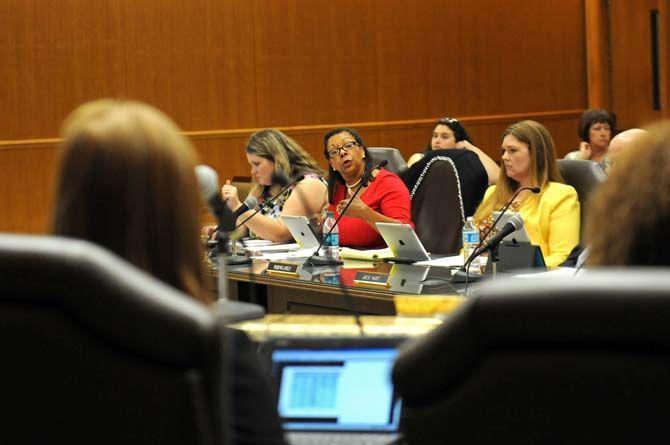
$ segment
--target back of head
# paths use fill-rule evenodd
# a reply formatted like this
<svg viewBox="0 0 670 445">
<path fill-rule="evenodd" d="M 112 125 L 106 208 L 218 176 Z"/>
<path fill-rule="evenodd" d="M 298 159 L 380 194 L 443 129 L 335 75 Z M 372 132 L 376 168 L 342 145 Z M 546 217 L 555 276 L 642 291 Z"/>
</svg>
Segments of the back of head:
<svg viewBox="0 0 670 445">
<path fill-rule="evenodd" d="M 53 229 L 56 234 L 85 239 L 104 246 L 147 272 L 193 296 L 200 298 L 199 199 L 195 176 L 196 155 L 190 143 L 182 136 L 174 123 L 158 110 L 145 104 L 129 101 L 100 100 L 81 105 L 66 120 L 62 130 L 64 138 L 55 210 L 53 217 Z"/>
<path fill-rule="evenodd" d="M 608 179 L 594 195 L 586 225 L 587 240 L 590 245 L 589 264 L 598 266 L 633 265 L 645 266 L 650 265 L 670 265 L 670 253 L 667 248 L 670 238 L 670 195 L 665 191 L 670 190 L 670 122 L 666 121 L 650 128 L 648 134 L 637 134 L 625 151 L 620 153 Z"/>
</svg>

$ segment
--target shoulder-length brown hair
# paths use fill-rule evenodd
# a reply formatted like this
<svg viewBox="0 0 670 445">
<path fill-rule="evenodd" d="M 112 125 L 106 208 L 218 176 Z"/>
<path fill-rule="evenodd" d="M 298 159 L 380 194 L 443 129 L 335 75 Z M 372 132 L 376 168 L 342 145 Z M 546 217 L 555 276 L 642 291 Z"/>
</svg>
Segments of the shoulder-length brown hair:
<svg viewBox="0 0 670 445">
<path fill-rule="evenodd" d="M 636 265 L 641 266 L 670 266 L 670 252 L 667 248 L 670 244 L 670 182 L 670 120 L 650 128 L 649 133 L 637 136 L 624 151 L 619 154 L 608 178 L 592 198 L 586 222 L 585 234 L 590 250 L 588 261 L 589 265 L 600 266 Z"/>
<path fill-rule="evenodd" d="M 511 125 L 504 131 L 501 140 L 508 135 L 512 135 L 520 141 L 529 146 L 531 186 L 543 188 L 550 182 L 564 182 L 558 168 L 553 139 L 545 126 L 538 122 L 530 120 L 525 120 Z M 519 183 L 507 175 L 504 165 L 500 170 L 495 192 L 486 201 L 481 204 L 474 216 L 478 221 L 488 218 L 491 212 L 499 209 L 506 204 L 519 187 Z M 537 199 L 536 194 L 528 199 Z"/>
<path fill-rule="evenodd" d="M 278 130 L 274 129 L 264 129 L 252 134 L 247 142 L 246 153 L 258 156 L 274 162 L 276 171 L 282 173 L 292 181 L 296 179 L 298 176 L 310 173 L 316 174 L 322 177 L 325 173 L 310 154 L 305 151 L 295 140 Z M 254 181 L 251 192 L 255 196 L 259 196 L 266 190 Z"/>
<path fill-rule="evenodd" d="M 206 300 L 201 288 L 200 244 L 199 239 L 199 198 L 195 175 L 196 156 L 193 148 L 171 120 L 158 110 L 145 104 L 129 101 L 99 100 L 81 106 L 71 113 L 64 124 L 56 202 L 52 225 L 54 234 L 85 239 L 105 247 L 147 272 L 202 301 Z"/>
</svg>

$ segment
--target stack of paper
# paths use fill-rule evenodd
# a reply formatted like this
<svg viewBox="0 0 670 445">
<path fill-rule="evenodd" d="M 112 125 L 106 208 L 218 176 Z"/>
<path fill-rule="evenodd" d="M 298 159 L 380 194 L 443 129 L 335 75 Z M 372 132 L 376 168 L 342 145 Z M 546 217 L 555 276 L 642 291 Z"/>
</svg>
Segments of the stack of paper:
<svg viewBox="0 0 670 445">
<path fill-rule="evenodd" d="M 365 250 L 361 250 L 344 247 L 340 249 L 340 258 L 372 261 L 395 257 L 391 251 L 390 248 L 376 249 Z"/>
</svg>

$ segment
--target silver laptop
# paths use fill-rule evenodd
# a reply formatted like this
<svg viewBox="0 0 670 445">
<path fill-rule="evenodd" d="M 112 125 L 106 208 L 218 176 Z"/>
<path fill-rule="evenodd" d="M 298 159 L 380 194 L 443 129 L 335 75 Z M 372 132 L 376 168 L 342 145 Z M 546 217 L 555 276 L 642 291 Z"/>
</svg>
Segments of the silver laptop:
<svg viewBox="0 0 670 445">
<path fill-rule="evenodd" d="M 382 237 L 395 257 L 403 258 L 403 260 L 418 261 L 431 260 L 430 256 L 422 244 L 411 225 L 406 224 L 388 223 L 377 222 L 376 225 Z"/>
<path fill-rule="evenodd" d="M 271 348 L 271 357 L 274 380 L 278 388 L 278 410 L 289 444 L 387 444 L 397 439 L 401 405 L 394 392 L 390 376 L 400 339 L 382 338 L 356 338 L 342 339 L 323 338 L 319 339 L 290 339 L 275 341 Z"/>
<path fill-rule="evenodd" d="M 520 227 L 522 228 L 506 236 L 503 240 L 505 241 L 526 242 L 530 242 L 528 235 L 524 227 Z M 496 224 L 496 228 L 499 232 L 511 218 L 516 215 L 520 216 L 518 212 L 505 212 Z M 494 221 L 497 220 L 500 215 L 501 211 L 494 211 L 492 215 Z"/>
<path fill-rule="evenodd" d="M 303 249 L 318 247 L 320 243 L 319 239 L 313 231 L 306 216 L 289 216 L 281 215 L 282 220 L 285 224 L 298 245 Z"/>
</svg>

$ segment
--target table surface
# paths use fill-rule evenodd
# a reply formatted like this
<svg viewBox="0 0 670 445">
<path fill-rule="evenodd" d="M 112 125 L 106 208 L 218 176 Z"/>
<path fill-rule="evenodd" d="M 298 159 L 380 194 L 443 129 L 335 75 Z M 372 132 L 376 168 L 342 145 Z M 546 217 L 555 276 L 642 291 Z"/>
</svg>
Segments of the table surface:
<svg viewBox="0 0 670 445">
<path fill-rule="evenodd" d="M 268 273 L 269 262 L 265 260 L 256 260 L 250 265 L 227 266 L 227 277 L 233 280 L 281 286 L 299 287 L 306 290 L 335 291 L 340 292 L 345 291 L 355 295 L 373 294 L 379 296 L 393 297 L 398 294 L 425 295 L 462 294 L 465 285 L 449 283 L 451 272 L 448 268 L 353 260 L 344 260 L 344 265 L 315 267 L 305 264 L 303 259 L 281 262 L 298 264 L 298 275 Z M 373 285 L 354 281 L 358 272 L 369 273 L 387 274 L 386 285 Z"/>
</svg>

